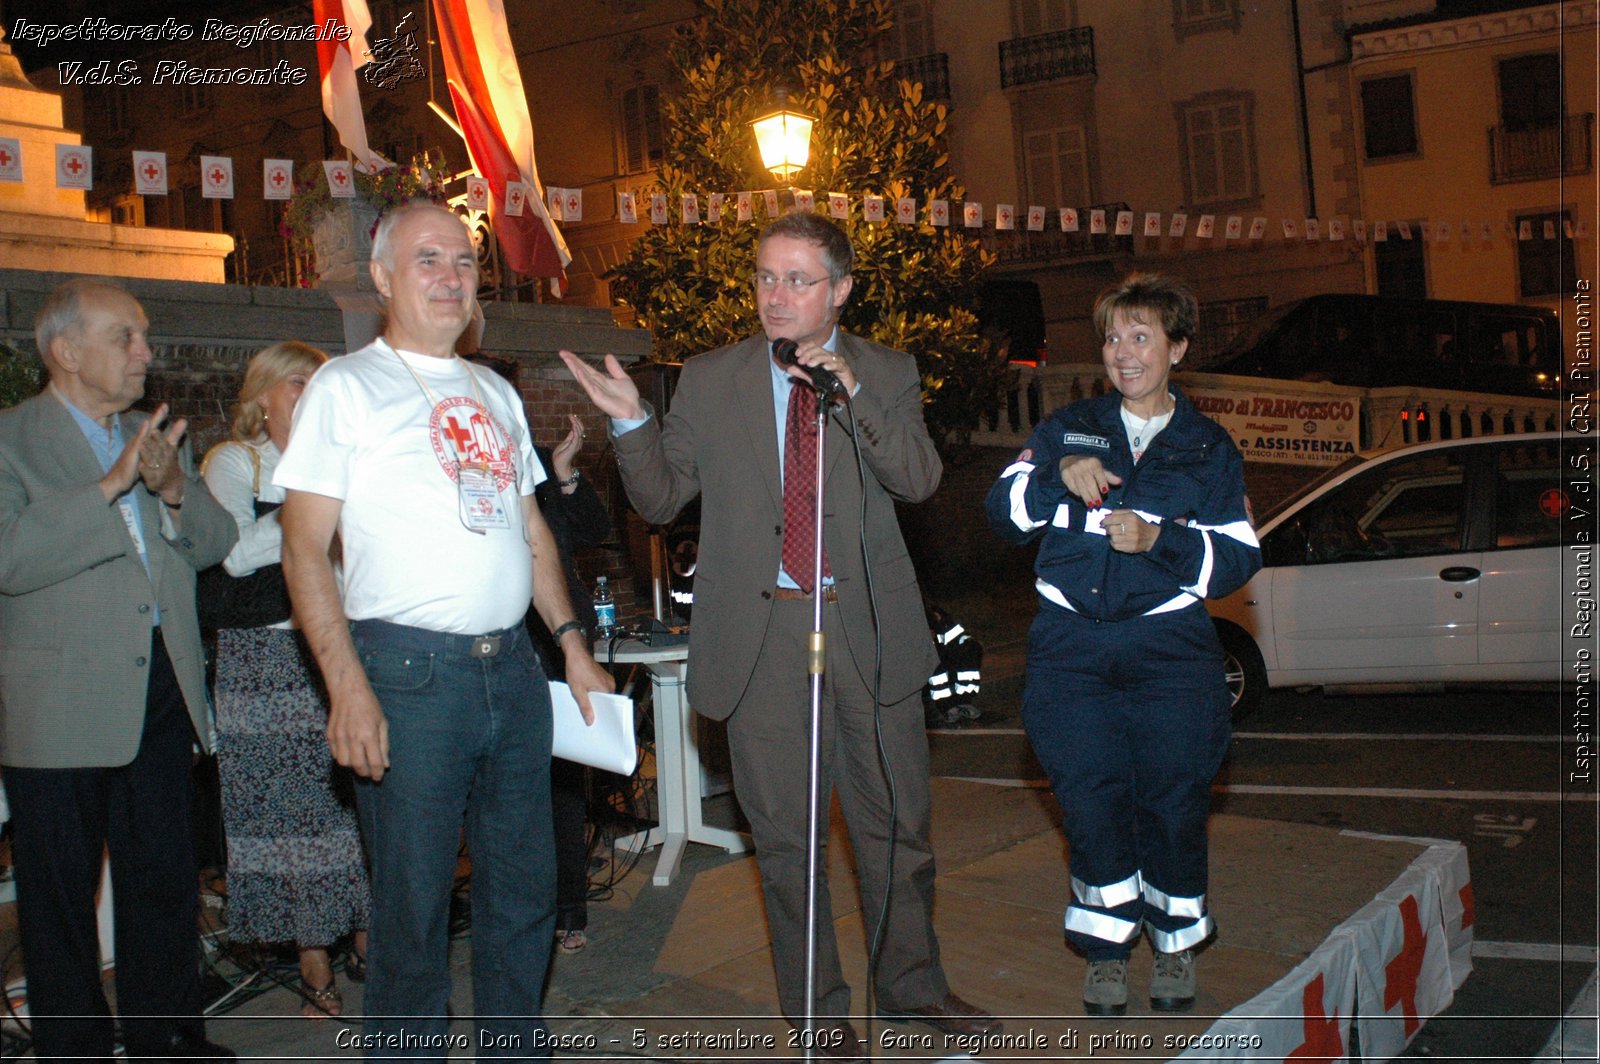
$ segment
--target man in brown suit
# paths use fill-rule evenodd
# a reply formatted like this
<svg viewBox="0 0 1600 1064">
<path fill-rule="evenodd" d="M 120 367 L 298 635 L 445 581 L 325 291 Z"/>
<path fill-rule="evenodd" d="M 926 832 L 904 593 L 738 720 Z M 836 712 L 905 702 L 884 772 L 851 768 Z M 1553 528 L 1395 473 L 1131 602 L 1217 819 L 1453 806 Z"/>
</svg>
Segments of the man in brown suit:
<svg viewBox="0 0 1600 1064">
<path fill-rule="evenodd" d="M 144 311 L 128 292 L 99 280 L 65 282 L 48 296 L 37 317 L 36 340 L 51 381 L 43 393 L 0 415 L 0 758 L 13 817 L 18 909 L 36 1057 L 42 1060 L 113 1055 L 113 1025 L 101 984 L 94 902 L 104 853 L 109 851 L 113 889 L 118 1003 L 129 1057 L 232 1059 L 233 1053 L 206 1040 L 200 1013 L 196 867 L 190 834 L 190 764 L 194 743 L 210 750 L 211 731 L 195 598 L 195 571 L 221 561 L 237 539 L 237 525 L 201 484 L 179 446 L 186 422 L 165 425 L 166 405 L 147 418 L 127 411 L 143 394 L 151 354 Z"/>
<path fill-rule="evenodd" d="M 914 572 L 894 513 L 894 501 L 920 502 L 936 490 L 942 467 L 921 417 L 920 378 L 912 357 L 840 332 L 836 321 L 851 291 L 853 251 L 845 233 L 818 214 L 787 214 L 763 231 L 753 281 L 764 334 L 693 358 L 685 366 L 664 423 L 656 419 L 614 357 L 606 356 L 604 374 L 565 350 L 561 357 L 597 406 L 612 418 L 616 450 L 628 496 L 646 521 L 667 523 L 698 493 L 703 499 L 688 682 L 690 703 L 708 718 L 727 719 L 736 790 L 756 842 L 782 1010 L 797 1027 L 804 1024 L 807 751 L 809 738 L 807 647 L 813 611 L 796 575 L 783 567 L 785 408 L 807 375 L 773 360 L 773 340 L 792 339 L 800 366 L 827 368 L 850 394 L 867 477 L 857 477 L 846 405 L 833 406 L 826 439 L 824 507 L 826 664 L 822 728 L 824 807 L 836 785 L 857 860 L 869 934 L 888 903 L 875 985 L 880 1012 L 966 1035 L 998 1031 L 997 1020 L 949 992 L 931 922 L 935 871 L 930 842 L 929 762 L 919 691 L 936 661 Z M 817 1051 L 836 1060 L 859 1057 L 825 881 L 819 883 L 816 985 Z M 874 680 L 881 635 L 881 735 L 888 765 L 880 762 L 874 714 Z M 889 773 L 898 799 L 897 824 L 889 825 Z"/>
</svg>

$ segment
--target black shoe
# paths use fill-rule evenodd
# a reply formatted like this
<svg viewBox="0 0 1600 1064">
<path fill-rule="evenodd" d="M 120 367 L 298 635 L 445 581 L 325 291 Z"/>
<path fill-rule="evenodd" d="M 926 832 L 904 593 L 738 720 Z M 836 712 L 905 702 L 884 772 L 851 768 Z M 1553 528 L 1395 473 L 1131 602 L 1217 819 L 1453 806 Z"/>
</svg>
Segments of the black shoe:
<svg viewBox="0 0 1600 1064">
<path fill-rule="evenodd" d="M 203 1035 L 179 1032 L 173 1035 L 166 1048 L 165 1055 L 171 1062 L 185 1062 L 191 1064 L 196 1061 L 232 1061 L 237 1059 L 237 1055 L 232 1049 L 207 1040 Z"/>
</svg>

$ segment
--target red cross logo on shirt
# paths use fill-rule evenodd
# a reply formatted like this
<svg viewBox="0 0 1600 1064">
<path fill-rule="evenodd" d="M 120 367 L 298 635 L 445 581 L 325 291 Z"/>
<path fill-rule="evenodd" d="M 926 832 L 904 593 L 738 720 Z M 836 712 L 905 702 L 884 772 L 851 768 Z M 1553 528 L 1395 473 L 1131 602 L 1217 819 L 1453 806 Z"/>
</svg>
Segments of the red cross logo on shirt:
<svg viewBox="0 0 1600 1064">
<path fill-rule="evenodd" d="M 1324 975 L 1320 972 L 1305 988 L 1303 996 L 1304 1033 L 1305 1041 L 1285 1058 L 1319 1062 L 1330 1064 L 1343 1058 L 1345 1054 L 1340 1029 L 1338 1009 L 1331 1018 L 1326 1016 L 1324 1006 Z"/>
<path fill-rule="evenodd" d="M 1398 1004 L 1403 1008 L 1405 1034 L 1408 1039 L 1421 1025 L 1417 1015 L 1417 1000 L 1418 983 L 1426 950 L 1427 937 L 1421 928 L 1418 903 L 1415 895 L 1409 895 L 1398 905 L 1403 927 L 1403 943 L 1399 952 L 1385 967 L 1384 1007 L 1386 1011 Z"/>
<path fill-rule="evenodd" d="M 84 164 L 80 156 L 75 154 L 69 154 L 63 164 L 64 168 L 68 170 L 74 177 L 84 168 Z"/>
<path fill-rule="evenodd" d="M 153 182 L 159 178 L 161 171 L 159 167 L 153 162 L 148 162 L 143 170 L 144 175 L 148 181 Z"/>
<path fill-rule="evenodd" d="M 457 448 L 458 452 L 464 455 L 470 455 L 473 442 L 472 433 L 465 428 L 452 416 L 447 416 L 444 420 L 445 427 L 441 429 L 441 433 Z"/>
</svg>

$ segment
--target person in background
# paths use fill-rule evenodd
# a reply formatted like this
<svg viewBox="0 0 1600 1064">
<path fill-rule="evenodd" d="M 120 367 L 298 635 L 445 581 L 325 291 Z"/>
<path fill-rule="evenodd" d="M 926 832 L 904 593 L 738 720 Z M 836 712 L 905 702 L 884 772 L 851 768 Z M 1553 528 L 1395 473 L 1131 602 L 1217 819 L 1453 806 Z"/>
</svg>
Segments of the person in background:
<svg viewBox="0 0 1600 1064">
<path fill-rule="evenodd" d="M 986 496 L 991 527 L 1011 543 L 1040 542 L 1035 568 L 1040 609 L 1029 634 L 1022 720 L 1059 803 L 1070 848 L 1072 899 L 1064 917 L 1067 939 L 1088 958 L 1082 1002 L 1090 1015 L 1121 1015 L 1127 1007 L 1127 958 L 1143 929 L 1156 950 L 1149 991 L 1152 1009 L 1174 1012 L 1192 1007 L 1196 991 L 1194 950 L 1215 932 L 1207 901 L 1207 824 L 1211 785 L 1229 742 L 1231 704 L 1220 645 L 1202 599 L 1229 595 L 1260 569 L 1260 549 L 1246 513 L 1241 457 L 1226 430 L 1199 413 L 1169 380 L 1194 334 L 1199 311 L 1188 287 L 1157 274 L 1135 274 L 1101 294 L 1092 312 L 1112 392 L 1066 406 L 1044 419 Z"/>
<path fill-rule="evenodd" d="M 289 618 L 261 627 L 223 627 L 217 634 L 215 686 L 219 761 L 228 849 L 228 927 L 232 943 L 297 943 L 305 1016 L 317 1019 L 343 1011 L 328 946 L 354 933 L 345 973 L 354 980 L 364 979 L 369 893 L 349 771 L 334 764 L 326 742 L 327 708 L 309 649 L 295 621 Z M 239 540 L 222 565 L 236 579 L 269 567 L 281 582 L 282 529 L 277 511 L 286 493 L 271 481 L 288 440 L 293 412 L 306 385 L 327 356 L 315 348 L 292 340 L 258 351 L 247 366 L 232 424 L 232 438 L 209 451 L 201 469 L 206 485 L 239 525 Z"/>
<path fill-rule="evenodd" d="M 542 446 L 535 449 L 540 461 L 552 471 L 552 478 L 540 484 L 535 496 L 555 541 L 573 609 L 586 634 L 592 639 L 596 621 L 592 599 L 572 561 L 573 548 L 600 546 L 612 533 L 612 525 L 602 499 L 574 463 L 583 446 L 585 434 L 579 417 L 569 414 L 569 431 L 553 451 Z M 563 952 L 574 953 L 586 948 L 589 848 L 585 826 L 588 802 L 588 768 L 556 757 L 552 762 L 552 813 L 555 835 L 557 906 L 554 941 Z M 530 611 L 528 625 L 551 679 L 564 679 L 564 662 L 540 617 Z"/>
<path fill-rule="evenodd" d="M 213 747 L 195 595 L 196 572 L 223 559 L 238 538 L 235 523 L 199 481 L 179 445 L 187 425 L 181 418 L 168 424 L 165 403 L 148 416 L 129 411 L 144 394 L 152 357 L 145 311 L 130 293 L 103 280 L 78 279 L 61 284 L 46 297 L 35 320 L 35 338 L 50 381 L 45 391 L 0 415 L 0 757 L 12 819 L 18 916 L 35 1056 L 41 1060 L 112 1058 L 116 1030 L 102 985 L 95 898 L 108 852 L 113 886 L 117 1000 L 128 1057 L 234 1059 L 233 1052 L 206 1039 L 199 974 L 198 889 L 190 816 L 192 750 Z"/>
</svg>

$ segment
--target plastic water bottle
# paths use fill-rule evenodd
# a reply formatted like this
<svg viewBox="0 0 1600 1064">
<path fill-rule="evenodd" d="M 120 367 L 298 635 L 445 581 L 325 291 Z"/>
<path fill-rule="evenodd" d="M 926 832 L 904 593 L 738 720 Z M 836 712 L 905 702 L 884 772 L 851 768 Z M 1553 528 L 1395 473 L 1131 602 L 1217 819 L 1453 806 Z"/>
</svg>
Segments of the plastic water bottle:
<svg viewBox="0 0 1600 1064">
<path fill-rule="evenodd" d="M 596 636 L 602 639 L 609 639 L 616 632 L 616 606 L 608 584 L 608 578 L 603 575 L 598 577 L 593 599 L 593 606 L 596 617 Z"/>
</svg>

